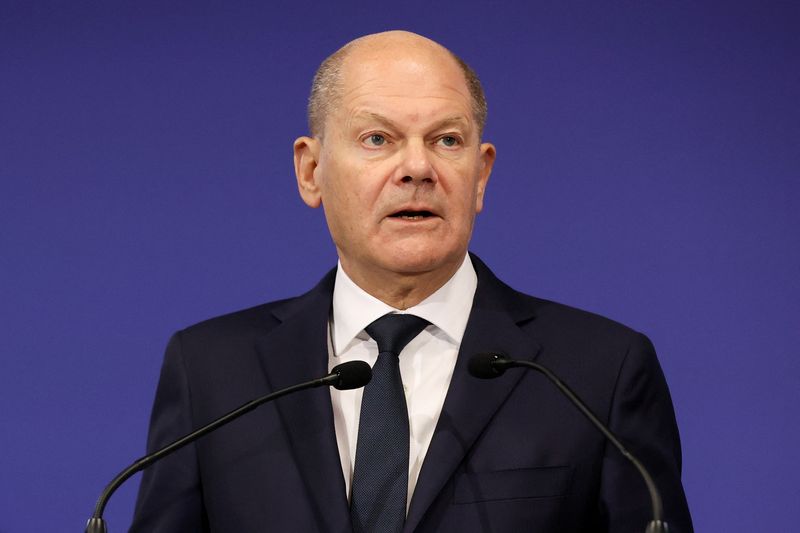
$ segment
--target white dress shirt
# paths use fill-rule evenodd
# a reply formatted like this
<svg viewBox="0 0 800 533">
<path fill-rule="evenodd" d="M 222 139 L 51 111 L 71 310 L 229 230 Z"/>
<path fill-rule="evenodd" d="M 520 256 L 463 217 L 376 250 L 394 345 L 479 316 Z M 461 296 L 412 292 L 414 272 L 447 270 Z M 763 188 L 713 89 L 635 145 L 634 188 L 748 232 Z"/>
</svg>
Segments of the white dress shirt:
<svg viewBox="0 0 800 533">
<path fill-rule="evenodd" d="M 410 445 L 407 509 L 446 396 L 471 308 L 477 284 L 477 277 L 468 254 L 459 269 L 447 283 L 419 304 L 403 311 L 397 310 L 368 294 L 350 279 L 339 264 L 333 294 L 333 307 L 329 331 L 329 369 L 345 361 L 362 360 L 373 366 L 377 359 L 378 351 L 376 342 L 367 335 L 364 328 L 378 318 L 388 313 L 409 313 L 423 318 L 432 323 L 402 350 L 399 360 L 409 417 Z M 343 391 L 331 388 L 336 437 L 349 501 L 355 458 L 363 388 Z"/>
</svg>

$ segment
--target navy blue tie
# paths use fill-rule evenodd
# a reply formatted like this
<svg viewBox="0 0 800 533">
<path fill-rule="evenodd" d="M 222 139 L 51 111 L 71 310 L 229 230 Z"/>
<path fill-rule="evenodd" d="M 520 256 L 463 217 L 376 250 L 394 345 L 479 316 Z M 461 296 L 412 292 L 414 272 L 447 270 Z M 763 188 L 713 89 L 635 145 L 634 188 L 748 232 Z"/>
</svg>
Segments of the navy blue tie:
<svg viewBox="0 0 800 533">
<path fill-rule="evenodd" d="M 372 380 L 364 389 L 361 409 L 351 497 L 351 517 L 355 533 L 396 533 L 402 530 L 405 519 L 408 484 L 409 434 L 408 414 L 399 366 L 399 352 L 430 323 L 420 317 L 404 314 L 387 314 L 372 323 L 364 329 L 378 344 L 379 356 L 373 368 Z"/>
</svg>

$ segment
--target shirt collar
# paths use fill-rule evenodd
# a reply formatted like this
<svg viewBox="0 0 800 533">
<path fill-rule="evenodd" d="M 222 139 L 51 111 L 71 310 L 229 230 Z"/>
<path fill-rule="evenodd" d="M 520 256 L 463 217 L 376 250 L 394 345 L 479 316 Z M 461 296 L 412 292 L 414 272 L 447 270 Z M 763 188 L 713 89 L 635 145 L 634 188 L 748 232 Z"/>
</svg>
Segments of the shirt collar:
<svg viewBox="0 0 800 533">
<path fill-rule="evenodd" d="M 395 309 L 364 291 L 349 278 L 339 261 L 333 293 L 332 337 L 334 354 L 340 354 L 348 348 L 371 322 L 384 315 L 391 312 L 413 314 L 427 320 L 447 335 L 454 344 L 460 344 L 465 330 L 477 284 L 477 276 L 469 256 L 467 254 L 460 267 L 448 282 L 420 303 L 403 311 Z"/>
</svg>

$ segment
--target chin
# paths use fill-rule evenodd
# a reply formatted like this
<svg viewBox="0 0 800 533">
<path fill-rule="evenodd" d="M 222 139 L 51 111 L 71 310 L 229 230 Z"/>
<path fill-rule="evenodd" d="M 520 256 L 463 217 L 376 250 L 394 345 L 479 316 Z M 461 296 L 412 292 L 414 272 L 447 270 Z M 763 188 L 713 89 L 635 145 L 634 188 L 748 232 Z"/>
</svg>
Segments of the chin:
<svg viewBox="0 0 800 533">
<path fill-rule="evenodd" d="M 425 247 L 427 248 L 410 250 L 401 248 L 386 256 L 389 264 L 390 270 L 400 273 L 409 275 L 429 273 L 444 268 L 457 268 L 466 252 L 457 252 L 447 253 L 439 247 Z"/>
</svg>

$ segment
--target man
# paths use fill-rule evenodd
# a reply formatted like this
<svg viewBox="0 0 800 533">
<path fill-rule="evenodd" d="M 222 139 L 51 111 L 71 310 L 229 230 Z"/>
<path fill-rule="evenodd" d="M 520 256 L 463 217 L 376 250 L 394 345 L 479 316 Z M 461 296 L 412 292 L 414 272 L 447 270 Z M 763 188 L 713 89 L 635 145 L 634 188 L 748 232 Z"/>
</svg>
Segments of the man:
<svg viewBox="0 0 800 533">
<path fill-rule="evenodd" d="M 480 141 L 487 108 L 479 82 L 468 66 L 435 42 L 407 32 L 388 32 L 354 40 L 325 61 L 316 74 L 308 111 L 312 137 L 301 137 L 293 144 L 299 193 L 310 207 L 323 207 L 340 262 L 309 294 L 209 320 L 175 334 L 168 347 L 154 408 L 148 447 L 159 447 L 254 397 L 321 375 L 340 362 L 363 358 L 378 369 L 387 360 L 399 368 L 400 396 L 402 416 L 374 416 L 376 403 L 397 401 L 397 394 L 377 397 L 376 387 L 345 391 L 314 389 L 269 404 L 177 453 L 145 473 L 137 504 L 134 531 L 313 531 L 500 532 L 643 531 L 650 516 L 649 499 L 636 471 L 552 386 L 535 374 L 518 371 L 488 382 L 475 379 L 465 369 L 471 355 L 485 350 L 546 364 L 575 389 L 651 471 L 662 492 L 671 531 L 692 531 L 680 480 L 680 448 L 670 398 L 652 347 L 646 337 L 601 317 L 517 293 L 496 279 L 480 259 L 466 254 L 475 216 L 480 211 L 496 148 Z M 424 319 L 398 357 L 388 357 L 374 325 L 386 314 L 406 314 Z M 403 469 L 387 476 L 381 463 L 394 461 L 399 446 Z M 389 507 L 399 508 L 400 520 L 388 525 Z M 401 442 L 389 440 L 402 425 Z M 366 468 L 366 457 L 379 457 Z M 399 478 L 403 491 L 393 492 Z"/>
</svg>

